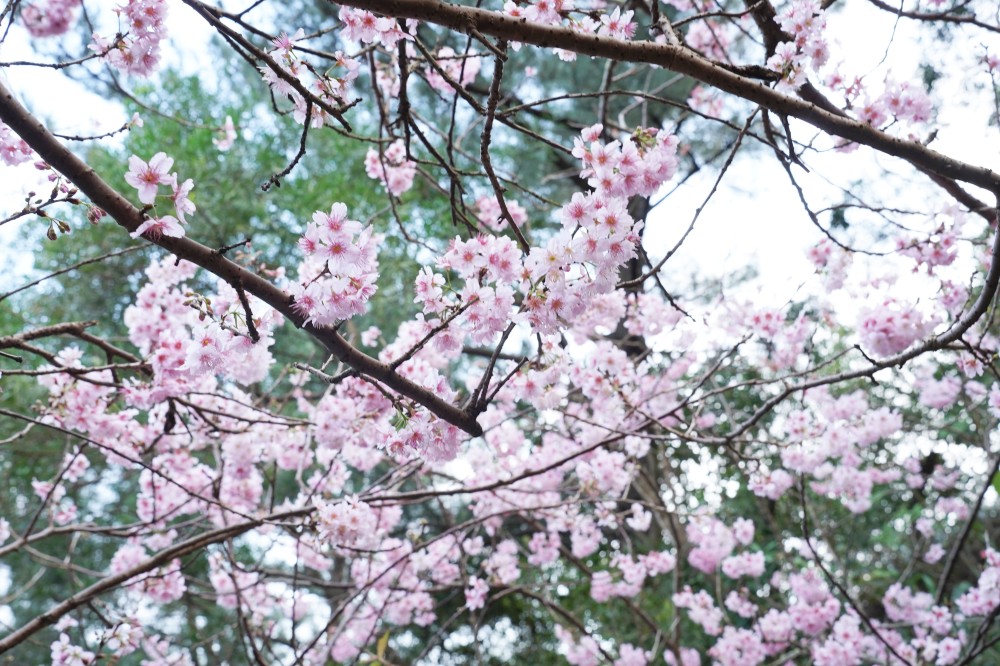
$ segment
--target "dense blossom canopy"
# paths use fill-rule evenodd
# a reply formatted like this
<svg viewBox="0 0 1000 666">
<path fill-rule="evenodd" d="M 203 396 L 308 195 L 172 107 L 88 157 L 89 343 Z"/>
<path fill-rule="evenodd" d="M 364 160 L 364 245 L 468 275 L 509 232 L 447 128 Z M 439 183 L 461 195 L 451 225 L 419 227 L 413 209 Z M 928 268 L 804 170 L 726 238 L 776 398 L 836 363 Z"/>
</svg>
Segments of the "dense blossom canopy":
<svg viewBox="0 0 1000 666">
<path fill-rule="evenodd" d="M 0 563 L 11 584 L 0 592 L 0 653 L 67 666 L 95 664 L 564 663 L 582 666 L 817 664 L 823 666 L 996 663 L 1000 658 L 1000 550 L 995 541 L 1000 461 L 1000 345 L 994 311 L 1000 272 L 995 167 L 945 154 L 961 130 L 953 106 L 977 113 L 979 133 L 995 132 L 1000 23 L 989 3 L 924 0 L 870 4 L 896 20 L 880 39 L 892 71 L 854 69 L 846 55 L 861 28 L 853 5 L 835 0 L 608 2 L 601 0 L 349 0 L 303 4 L 128 0 L 114 7 L 87 0 L 10 1 L 0 12 L 3 37 L 27 35 L 39 60 L 0 61 L 0 177 L 46 178 L 51 195 L 28 194 L 0 224 L 68 247 L 103 229 L 115 244 L 32 284 L 145 248 L 144 270 L 106 282 L 108 311 L 56 313 L 46 292 L 5 288 L 0 304 L 17 329 L 0 328 L 1 419 L 0 471 L 11 491 L 0 507 Z M 735 163 L 776 164 L 782 182 L 751 182 L 785 226 L 728 212 L 811 271 L 796 289 L 755 282 L 752 273 L 719 280 L 674 269 Z M 168 78 L 173 50 L 188 48 L 170 29 L 173 15 L 208 26 L 249 75 L 251 107 L 242 111 L 220 92 L 214 119 L 172 117 L 142 95 Z M 259 187 L 264 197 L 311 195 L 323 167 L 343 178 L 309 217 L 269 208 L 268 230 L 284 244 L 276 265 L 253 254 L 249 236 L 262 220 L 227 219 L 250 194 L 199 170 L 264 139 L 267 124 L 294 128 L 279 138 L 286 163 Z M 54 109 L 28 110 L 33 92 L 16 77 L 30 68 L 52 68 L 117 94 L 136 117 L 95 137 L 67 136 Z M 921 69 L 901 67 L 888 53 L 903 39 L 948 41 L 922 56 Z M 805 249 L 773 230 L 811 223 L 815 237 Z M 182 129 L 168 141 L 148 127 L 159 113 Z M 674 193 L 700 187 L 693 213 L 674 205 Z M 39 432 L 48 447 L 36 461 L 24 455 Z M 39 579 L 58 591 L 54 599 L 31 596 Z M 200 76 L 224 86 L 206 54 Z M 96 156 L 124 145 L 113 170 Z M 210 248 L 213 227 L 234 235 Z"/>
</svg>

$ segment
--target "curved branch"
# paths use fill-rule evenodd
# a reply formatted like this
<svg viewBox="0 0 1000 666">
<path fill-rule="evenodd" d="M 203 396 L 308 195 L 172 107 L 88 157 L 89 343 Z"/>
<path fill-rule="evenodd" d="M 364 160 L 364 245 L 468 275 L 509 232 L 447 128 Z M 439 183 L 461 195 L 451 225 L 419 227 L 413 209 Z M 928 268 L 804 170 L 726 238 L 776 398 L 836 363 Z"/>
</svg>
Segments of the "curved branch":
<svg viewBox="0 0 1000 666">
<path fill-rule="evenodd" d="M 980 20 L 973 14 L 968 15 L 952 14 L 950 10 L 942 12 L 925 12 L 907 11 L 898 7 L 894 7 L 880 0 L 868 0 L 872 5 L 895 16 L 922 21 L 938 21 L 950 23 L 971 25 L 992 32 L 1000 32 L 1000 26 L 990 24 Z"/>
<path fill-rule="evenodd" d="M 293 299 L 288 293 L 256 274 L 229 260 L 216 251 L 188 238 L 172 238 L 163 236 L 154 243 L 180 258 L 192 262 L 226 281 L 230 285 L 239 285 L 281 313 L 295 325 L 313 336 L 334 356 L 359 372 L 381 382 L 390 388 L 422 405 L 438 417 L 474 436 L 482 435 L 482 429 L 472 414 L 446 401 L 433 392 L 403 377 L 388 365 L 365 354 L 348 343 L 334 328 L 312 326 L 293 306 Z M 43 124 L 18 102 L 4 84 L 0 81 L 0 119 L 16 133 L 45 161 L 75 184 L 93 203 L 103 209 L 121 226 L 129 232 L 134 232 L 142 222 L 144 213 L 105 181 L 90 167 L 53 136 Z"/>
<path fill-rule="evenodd" d="M 260 519 L 222 528 L 194 537 L 162 551 L 150 558 L 118 574 L 106 577 L 80 591 L 24 625 L 0 640 L 0 655 L 18 645 L 43 628 L 56 623 L 60 619 L 77 608 L 86 604 L 95 598 L 114 589 L 133 578 L 165 564 L 174 559 L 202 549 L 209 545 L 235 537 L 260 525 L 265 520 Z"/>
<path fill-rule="evenodd" d="M 468 34 L 474 31 L 508 41 L 515 41 L 548 48 L 559 48 L 583 55 L 657 65 L 760 105 L 769 110 L 802 120 L 827 133 L 903 159 L 920 168 L 978 186 L 1000 195 L 1000 175 L 990 169 L 969 164 L 937 152 L 917 142 L 894 137 L 863 122 L 836 113 L 804 100 L 778 92 L 755 80 L 727 70 L 691 50 L 681 46 L 643 41 L 627 41 L 582 33 L 569 28 L 538 24 L 492 11 L 455 5 L 437 0 L 342 0 L 337 4 L 360 8 L 399 18 L 411 18 L 428 21 Z"/>
</svg>

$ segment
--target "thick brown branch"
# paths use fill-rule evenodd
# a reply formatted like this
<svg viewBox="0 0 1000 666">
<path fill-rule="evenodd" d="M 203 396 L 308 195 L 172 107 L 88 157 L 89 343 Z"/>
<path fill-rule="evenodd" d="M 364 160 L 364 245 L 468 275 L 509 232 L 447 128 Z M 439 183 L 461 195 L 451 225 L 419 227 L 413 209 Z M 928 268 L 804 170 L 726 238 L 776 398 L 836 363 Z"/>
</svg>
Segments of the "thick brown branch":
<svg viewBox="0 0 1000 666">
<path fill-rule="evenodd" d="M 164 236 L 154 242 L 179 258 L 192 262 L 226 281 L 230 285 L 242 285 L 244 289 L 280 312 L 294 324 L 316 338 L 330 353 L 362 374 L 370 376 L 390 388 L 422 405 L 437 416 L 474 436 L 482 435 L 482 429 L 471 414 L 444 400 L 433 392 L 401 376 L 386 364 L 365 354 L 352 346 L 334 328 L 313 326 L 294 308 L 291 296 L 260 276 L 231 261 L 214 250 L 188 238 L 172 238 Z M 143 221 L 143 212 L 107 183 L 88 165 L 69 150 L 0 83 L 0 118 L 49 164 L 75 184 L 95 204 L 107 212 L 119 225 L 132 233 Z"/>
<path fill-rule="evenodd" d="M 863 122 L 831 112 L 807 101 L 778 92 L 754 80 L 726 70 L 693 51 L 680 46 L 642 41 L 626 41 L 578 32 L 569 28 L 537 24 L 496 12 L 451 4 L 437 0 L 343 0 L 338 4 L 366 9 L 389 16 L 425 20 L 465 33 L 474 30 L 500 39 L 568 50 L 582 55 L 653 64 L 684 75 L 782 114 L 802 120 L 830 134 L 900 158 L 928 171 L 969 183 L 1000 194 L 1000 176 L 991 169 L 972 165 L 939 153 L 917 142 L 894 137 Z"/>
</svg>

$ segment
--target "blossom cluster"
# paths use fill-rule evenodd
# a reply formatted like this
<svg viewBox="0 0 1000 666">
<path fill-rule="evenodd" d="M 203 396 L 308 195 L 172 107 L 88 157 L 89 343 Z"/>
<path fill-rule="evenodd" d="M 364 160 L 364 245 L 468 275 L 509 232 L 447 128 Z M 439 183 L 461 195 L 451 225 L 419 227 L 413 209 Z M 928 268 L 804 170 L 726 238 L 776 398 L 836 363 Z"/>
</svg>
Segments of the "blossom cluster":
<svg viewBox="0 0 1000 666">
<path fill-rule="evenodd" d="M 392 195 L 399 196 L 411 189 L 416 173 L 416 163 L 408 158 L 405 145 L 402 140 L 395 140 L 383 151 L 372 148 L 367 151 L 365 161 L 366 174 L 371 178 L 380 181 Z"/>
<path fill-rule="evenodd" d="M 808 259 L 824 277 L 823 289 L 827 293 L 832 293 L 844 287 L 847 277 L 848 269 L 852 262 L 853 255 L 842 248 L 836 246 L 828 239 L 824 239 L 808 249 L 806 255 Z"/>
<path fill-rule="evenodd" d="M 50 647 L 51 657 L 53 666 L 88 666 L 95 663 L 95 654 L 91 651 L 87 650 L 80 646 L 72 643 L 69 635 L 65 633 L 61 633 L 58 640 L 52 643 Z"/>
<path fill-rule="evenodd" d="M 35 155 L 28 145 L 5 124 L 0 121 L 0 160 L 9 166 L 14 166 L 31 160 Z"/>
<path fill-rule="evenodd" d="M 887 297 L 881 304 L 860 311 L 858 327 L 859 337 L 864 347 L 876 356 L 884 357 L 899 353 L 910 347 L 913 343 L 929 334 L 937 323 L 935 319 L 924 314 L 913 305 L 905 304 L 892 297 Z"/>
<path fill-rule="evenodd" d="M 884 90 L 876 97 L 866 97 L 864 103 L 859 106 L 858 113 L 860 119 L 876 127 L 882 127 L 890 121 L 899 121 L 910 125 L 925 123 L 932 115 L 932 105 L 930 99 L 924 90 L 907 82 L 899 83 L 887 81 Z"/>
<path fill-rule="evenodd" d="M 578 641 L 570 631 L 561 626 L 556 625 L 556 636 L 560 643 L 560 650 L 567 662 L 573 666 L 598 666 L 606 654 L 602 651 L 594 637 L 587 635 L 582 635 Z M 652 660 L 652 652 L 633 645 L 629 643 L 622 643 L 618 648 L 618 657 L 612 662 L 613 666 L 647 666 Z M 665 656 L 670 656 L 668 651 Z"/>
<path fill-rule="evenodd" d="M 476 217 L 480 224 L 494 233 L 501 233 L 507 229 L 507 222 L 502 216 L 502 210 L 496 197 L 486 195 L 476 200 Z M 528 213 L 519 202 L 511 198 L 505 198 L 504 202 L 513 222 L 519 228 L 528 221 Z"/>
<path fill-rule="evenodd" d="M 111 39 L 103 37 L 95 33 L 90 48 L 111 66 L 127 74 L 138 76 L 150 76 L 160 62 L 160 43 L 166 37 L 165 20 L 167 7 L 165 0 L 128 0 L 125 6 L 115 10 L 124 15 L 128 24 L 128 31 Z"/>
<path fill-rule="evenodd" d="M 124 320 L 130 331 L 129 338 L 150 360 L 154 379 L 148 384 L 133 383 L 126 394 L 134 404 L 146 407 L 172 396 L 179 396 L 200 386 L 213 385 L 215 375 L 223 375 L 245 384 L 261 381 L 273 360 L 267 348 L 273 343 L 272 331 L 283 319 L 256 297 L 248 296 L 248 302 L 254 315 L 254 324 L 260 339 L 255 343 L 249 336 L 245 310 L 235 289 L 220 279 L 216 286 L 216 294 L 206 298 L 201 308 L 196 306 L 185 283 L 196 275 L 196 266 L 187 262 L 174 263 L 168 258 L 151 264 L 146 273 L 150 281 L 139 291 L 135 304 L 126 310 Z"/>
<path fill-rule="evenodd" d="M 903 472 L 897 468 L 886 468 L 866 463 L 866 451 L 879 441 L 896 436 L 902 427 L 902 415 L 887 408 L 871 409 L 863 393 L 856 391 L 835 397 L 822 390 L 810 392 L 810 400 L 816 414 L 806 410 L 795 410 L 788 414 L 784 429 L 789 446 L 782 451 L 780 458 L 785 470 L 813 476 L 812 488 L 816 492 L 837 499 L 852 513 L 863 513 L 871 507 L 873 491 L 876 485 L 889 483 L 900 478 Z"/>
<path fill-rule="evenodd" d="M 40 2 L 28 4 L 21 8 L 21 18 L 25 27 L 33 37 L 47 37 L 60 35 L 66 33 L 75 19 L 77 8 L 82 4 L 82 0 L 44 0 Z"/>
<path fill-rule="evenodd" d="M 816 0 L 794 0 L 777 14 L 777 21 L 782 30 L 793 37 L 793 41 L 780 43 L 776 46 L 774 55 L 767 60 L 767 67 L 782 75 L 781 86 L 790 90 L 797 89 L 803 82 L 808 69 L 817 70 L 825 64 L 829 57 L 829 49 L 825 38 L 826 20 L 824 12 Z"/>
<path fill-rule="evenodd" d="M 48 408 L 42 418 L 46 422 L 87 434 L 103 443 L 102 451 L 109 460 L 121 464 L 124 460 L 120 455 L 133 459 L 136 454 L 135 440 L 129 435 L 128 430 L 133 423 L 135 412 L 127 409 L 114 409 L 115 391 L 109 386 L 96 383 L 76 381 L 66 375 L 50 374 L 40 378 L 39 383 L 49 393 Z M 59 483 L 46 482 L 43 486 L 35 484 L 35 493 L 57 500 L 66 494 L 66 483 L 71 483 L 80 477 L 85 470 L 80 468 L 86 463 L 86 457 L 72 457 L 66 460 L 68 479 L 65 473 L 58 477 Z M 83 353 L 78 347 L 70 346 L 59 351 L 54 357 L 59 368 L 81 368 Z M 75 517 L 76 508 L 71 504 L 62 504 L 59 511 L 68 523 Z M 92 374 L 92 379 L 109 384 L 114 380 L 110 370 Z"/>
<path fill-rule="evenodd" d="M 130 579 L 128 583 L 130 594 L 146 601 L 163 604 L 180 599 L 186 590 L 186 584 L 179 559 L 174 559 L 165 565 Z M 112 558 L 108 572 L 113 575 L 121 574 L 140 565 L 150 557 L 146 547 L 136 541 L 132 541 L 120 547 Z"/>
<path fill-rule="evenodd" d="M 110 465 L 129 469 L 139 464 L 143 449 L 155 440 L 162 447 L 139 475 L 136 511 L 141 518 L 152 523 L 177 515 L 207 512 L 205 492 L 211 492 L 214 475 L 208 467 L 163 435 L 172 417 L 164 400 L 198 391 L 211 392 L 216 388 L 216 374 L 226 374 L 236 381 L 257 382 L 267 371 L 271 328 L 277 320 L 267 314 L 264 304 L 251 301 L 261 314 L 256 326 L 260 336 L 258 344 L 242 344 L 237 317 L 242 310 L 238 296 L 221 285 L 210 314 L 212 319 L 207 326 L 199 319 L 199 313 L 186 305 L 183 291 L 176 286 L 195 272 L 190 264 L 180 264 L 180 275 L 170 259 L 149 268 L 150 282 L 140 291 L 138 304 L 127 309 L 125 319 L 131 330 L 132 342 L 146 354 L 153 377 L 147 382 L 129 380 L 120 392 L 113 389 L 114 378 L 108 369 L 88 375 L 94 381 L 81 381 L 67 374 L 49 373 L 39 381 L 49 392 L 49 407 L 42 416 L 44 422 L 84 433 L 96 443 Z M 35 492 L 52 506 L 52 519 L 60 525 L 75 520 L 77 511 L 66 490 L 88 478 L 89 458 L 81 451 L 67 456 L 54 481 L 36 481 Z M 230 506 L 248 509 L 259 495 L 252 490 L 261 479 L 252 468 L 244 468 L 240 477 L 225 481 L 217 492 Z M 183 579 L 165 571 L 145 582 L 146 593 L 158 598 L 174 598 L 183 592 Z M 82 368 L 80 349 L 67 347 L 54 356 L 59 368 Z M 122 552 L 119 570 L 126 570 L 144 558 L 144 544 L 132 543 Z M 225 345 L 225 350 L 212 351 L 211 362 L 205 363 L 206 338 Z M 223 447 L 237 451 L 254 451 L 234 437 Z M 222 406 L 215 398 L 194 398 L 210 410 Z M 236 456 L 231 454 L 233 472 L 241 469 Z M 145 546 L 159 548 L 156 538 L 147 540 Z M 137 420 L 148 410 L 148 423 Z"/>
<path fill-rule="evenodd" d="M 343 34 L 347 39 L 367 45 L 372 44 L 379 44 L 393 50 L 400 40 L 412 40 L 413 36 L 403 30 L 396 19 L 387 17 L 378 17 L 369 11 L 344 6 L 339 10 L 338 17 L 343 24 Z M 415 22 L 407 23 L 411 29 L 415 27 Z"/>
<path fill-rule="evenodd" d="M 384 439 L 383 448 L 389 453 L 402 461 L 416 456 L 428 463 L 444 463 L 455 459 L 463 440 L 461 431 L 453 425 L 421 410 L 405 418 L 405 425 Z M 434 386 L 453 399 L 453 391 L 444 390 L 444 380 L 437 371 L 421 375 L 412 365 L 402 374 L 421 383 Z M 420 364 L 415 364 L 418 369 Z"/>
<path fill-rule="evenodd" d="M 435 62 L 450 80 L 458 83 L 463 87 L 468 85 L 475 80 L 481 68 L 481 57 L 474 54 L 468 54 L 464 56 L 460 56 L 450 47 L 445 46 L 438 50 L 435 57 Z M 452 85 L 438 69 L 431 67 L 426 75 L 428 84 L 433 88 L 444 93 L 448 93 L 453 91 Z"/>
<path fill-rule="evenodd" d="M 585 34 L 623 40 L 628 40 L 634 37 L 637 26 L 632 19 L 634 12 L 629 10 L 622 12 L 620 7 L 615 7 L 611 13 L 600 14 L 597 18 L 589 12 L 575 12 L 576 8 L 574 0 L 506 0 L 502 11 L 509 16 L 543 24 L 566 27 Z M 556 48 L 556 53 L 563 61 L 575 61 L 576 53 Z M 514 48 L 519 48 L 520 44 L 513 44 Z"/>
<path fill-rule="evenodd" d="M 648 196 L 677 172 L 677 139 L 665 132 L 654 130 L 639 130 L 627 140 L 604 143 L 599 140 L 603 129 L 599 124 L 584 130 L 574 146 L 573 153 L 582 162 L 581 176 L 587 179 L 593 189 L 587 193 L 578 193 L 556 213 L 563 228 L 543 246 L 533 247 L 524 262 L 522 289 L 525 293 L 522 319 L 544 334 L 557 330 L 560 321 L 572 321 L 580 317 L 594 300 L 613 290 L 619 266 L 635 256 L 641 223 L 636 223 L 628 213 L 628 198 L 637 195 Z"/>
<path fill-rule="evenodd" d="M 741 519 L 731 528 L 715 518 L 707 518 L 699 521 L 692 521 L 687 528 L 687 537 L 694 546 L 688 555 L 688 562 L 695 568 L 705 573 L 713 573 L 721 564 L 724 574 L 730 578 L 738 578 L 743 575 L 760 576 L 763 572 L 763 559 L 755 552 L 751 557 L 730 555 L 738 545 L 748 545 L 753 541 L 754 529 L 751 522 Z"/>
<path fill-rule="evenodd" d="M 658 576 L 673 570 L 676 562 L 673 553 L 652 551 L 638 557 L 638 559 L 619 553 L 612 558 L 611 564 L 618 571 L 602 570 L 594 572 L 591 577 L 591 598 L 598 602 L 603 603 L 614 597 L 635 598 L 641 593 L 648 577 Z"/>
<path fill-rule="evenodd" d="M 603 125 L 594 125 L 583 130 L 580 137 L 574 140 L 573 156 L 580 160 L 583 166 L 580 175 L 585 178 L 596 194 L 610 197 L 626 199 L 635 195 L 650 196 L 675 175 L 678 165 L 677 155 L 678 139 L 668 133 L 654 129 L 640 129 L 626 140 L 607 143 L 600 141 Z"/>
<path fill-rule="evenodd" d="M 829 47 L 825 38 L 826 24 L 825 12 L 816 0 L 793 0 L 777 13 L 776 18 L 780 28 L 794 39 L 777 44 L 774 54 L 767 61 L 768 68 L 780 74 L 779 90 L 794 91 L 804 83 L 809 72 L 819 71 L 829 60 Z M 861 120 L 875 127 L 884 127 L 890 120 L 911 124 L 923 123 L 931 117 L 931 101 L 922 88 L 908 83 L 897 83 L 887 80 L 881 93 L 875 96 L 859 77 L 848 80 L 835 70 L 827 76 L 825 82 L 828 87 L 844 94 L 845 101 Z"/>
<path fill-rule="evenodd" d="M 466 241 L 455 237 L 447 251 L 439 261 L 438 266 L 455 272 L 464 282 L 465 286 L 457 296 L 466 308 L 460 320 L 461 329 L 470 336 L 475 344 L 484 344 L 505 328 L 513 315 L 515 304 L 515 293 L 511 284 L 520 278 L 521 254 L 515 243 L 507 237 L 482 234 Z M 424 312 L 436 314 L 455 303 L 445 299 L 440 287 L 444 278 L 427 270 L 417 277 L 418 298 L 423 302 Z M 453 348 L 456 344 L 460 346 L 464 336 L 453 336 L 435 341 L 442 348 Z M 426 295 L 420 296 L 422 288 Z"/>
<path fill-rule="evenodd" d="M 360 222 L 348 219 L 346 204 L 335 203 L 328 214 L 317 210 L 298 243 L 306 258 L 299 266 L 299 279 L 288 288 L 295 300 L 294 308 L 315 326 L 333 325 L 363 312 L 368 301 L 375 292 L 378 271 L 377 250 L 379 239 L 370 226 L 363 226 Z"/>
<path fill-rule="evenodd" d="M 963 221 L 957 216 L 952 224 L 942 224 L 928 237 L 920 239 L 897 239 L 897 246 L 899 254 L 913 259 L 918 267 L 924 267 L 929 274 L 933 273 L 934 269 L 938 267 L 951 265 L 957 257 L 957 244 Z"/>
<path fill-rule="evenodd" d="M 316 500 L 316 523 L 320 538 L 334 546 L 342 547 L 363 548 L 374 543 L 377 537 L 378 518 L 375 513 L 368 505 L 354 496 L 346 500 L 334 503 Z"/>
</svg>

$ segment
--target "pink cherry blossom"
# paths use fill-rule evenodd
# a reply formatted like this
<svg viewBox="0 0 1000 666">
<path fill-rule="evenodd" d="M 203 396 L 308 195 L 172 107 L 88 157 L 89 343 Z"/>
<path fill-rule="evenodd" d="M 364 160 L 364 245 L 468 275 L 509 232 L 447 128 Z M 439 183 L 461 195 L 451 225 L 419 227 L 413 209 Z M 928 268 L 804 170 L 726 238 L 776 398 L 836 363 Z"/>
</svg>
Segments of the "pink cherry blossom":
<svg viewBox="0 0 1000 666">
<path fill-rule="evenodd" d="M 0 121 L 0 159 L 9 166 L 14 166 L 31 160 L 34 156 L 33 152 L 26 143 L 22 140 L 6 125 Z"/>
<path fill-rule="evenodd" d="M 170 184 L 173 191 L 171 198 L 174 204 L 177 216 L 181 223 L 187 224 L 186 215 L 196 212 L 196 208 L 193 202 L 189 199 L 189 195 L 194 186 L 193 179 L 186 179 L 182 184 L 178 185 L 175 176 Z"/>
<path fill-rule="evenodd" d="M 152 157 L 148 163 L 134 155 L 129 158 L 129 170 L 125 176 L 126 182 L 138 190 L 140 201 L 145 204 L 153 204 L 157 195 L 159 185 L 171 185 L 169 170 L 173 166 L 174 160 L 161 151 Z"/>
<path fill-rule="evenodd" d="M 125 6 L 118 8 L 119 12 L 124 13 L 129 29 L 127 33 L 110 40 L 95 33 L 89 48 L 104 59 L 109 65 L 127 74 L 138 76 L 150 76 L 160 62 L 160 44 L 165 36 L 165 28 L 166 4 L 164 0 L 128 0 Z"/>
<path fill-rule="evenodd" d="M 416 164 L 411 160 L 407 159 L 405 146 L 402 141 L 396 140 L 382 153 L 370 148 L 366 155 L 365 162 L 366 171 L 369 177 L 381 181 L 389 192 L 395 196 L 400 196 L 411 188 L 416 172 Z"/>
<path fill-rule="evenodd" d="M 473 611 L 481 609 L 485 606 L 485 601 L 489 591 L 489 586 L 487 582 L 480 578 L 473 578 L 465 591 L 466 599 L 465 605 L 468 610 Z"/>
<path fill-rule="evenodd" d="M 154 241 L 158 240 L 163 236 L 178 238 L 184 237 L 185 233 L 184 229 L 175 217 L 168 215 L 160 217 L 152 217 L 148 218 L 141 224 L 130 235 L 134 238 L 144 235 Z"/>
<path fill-rule="evenodd" d="M 58 640 L 51 644 L 51 651 L 52 663 L 61 666 L 88 666 L 95 663 L 95 654 L 79 646 L 72 644 L 69 637 L 66 633 L 61 633 Z"/>
<path fill-rule="evenodd" d="M 21 8 L 21 19 L 29 32 L 34 37 L 49 37 L 63 34 L 69 30 L 76 17 L 76 9 L 81 5 L 81 0 L 42 0 L 44 1 L 26 5 Z"/>
<path fill-rule="evenodd" d="M 789 0 L 740 12 L 702 0 L 674 0 L 649 10 L 573 0 L 513 0 L 475 7 L 439 2 L 418 21 L 393 2 L 346 0 L 332 22 L 254 7 L 238 14 L 198 10 L 229 47 L 252 59 L 266 85 L 235 91 L 224 75 L 203 89 L 254 110 L 240 128 L 216 103 L 179 134 L 161 132 L 151 116 L 91 132 L 147 146 L 152 159 L 130 156 L 123 195 L 144 207 L 138 217 L 112 195 L 115 187 L 45 127 L 71 133 L 56 107 L 42 123 L 21 107 L 16 89 L 0 98 L 0 160 L 12 167 L 31 160 L 44 187 L 15 201 L 3 231 L 34 223 L 71 251 L 77 223 L 113 218 L 154 255 L 144 273 L 116 275 L 132 296 L 119 317 L 50 322 L 34 306 L 63 302 L 93 274 L 69 265 L 53 270 L 36 296 L 10 300 L 24 326 L 0 336 L 0 388 L 12 399 L 9 455 L 31 457 L 28 477 L 14 475 L 0 528 L 0 554 L 9 555 L 16 628 L 2 643 L 50 651 L 52 664 L 135 663 L 178 666 L 215 659 L 305 664 L 447 659 L 450 650 L 522 662 L 547 649 L 573 666 L 954 664 L 997 642 L 1000 562 L 989 528 L 997 514 L 989 437 L 1000 414 L 993 229 L 986 193 L 1000 191 L 996 167 L 952 154 L 956 103 L 984 128 L 997 62 L 987 47 L 937 49 L 924 81 L 887 41 L 900 35 L 934 36 L 950 18 L 937 0 L 887 12 L 892 32 L 865 23 L 881 63 L 861 69 L 842 56 L 856 8 L 825 9 L 820 0 Z M 268 194 L 269 230 L 297 241 L 291 255 L 219 243 L 196 215 L 221 198 L 173 170 L 167 135 L 221 162 L 237 140 L 271 139 L 289 161 L 270 174 L 294 199 L 310 200 L 318 184 L 362 177 L 357 205 L 336 202 L 297 221 Z M 105 68 L 113 78 L 147 76 L 172 57 L 164 0 L 123 0 L 116 6 L 87 5 L 91 57 L 72 39 L 47 43 L 36 62 L 83 74 Z M 79 0 L 25 0 L 12 13 L 11 38 L 69 34 L 82 14 Z M 58 598 L 33 619 L 22 593 L 35 567 L 71 569 L 80 579 L 70 603 Z M 725 211 L 771 252 L 794 277 L 773 285 L 732 253 Z M 954 35 L 987 34 L 995 17 L 972 4 Z M 173 616 L 192 607 L 209 642 L 194 643 Z M 749 213 L 762 195 L 777 213 L 763 225 Z M 52 450 L 35 457 L 20 437 L 49 437 Z M 270 117 L 287 116 L 299 129 L 278 135 Z M 763 159 L 795 181 L 773 186 Z M 128 240 L 113 224 L 100 236 Z"/>
</svg>

